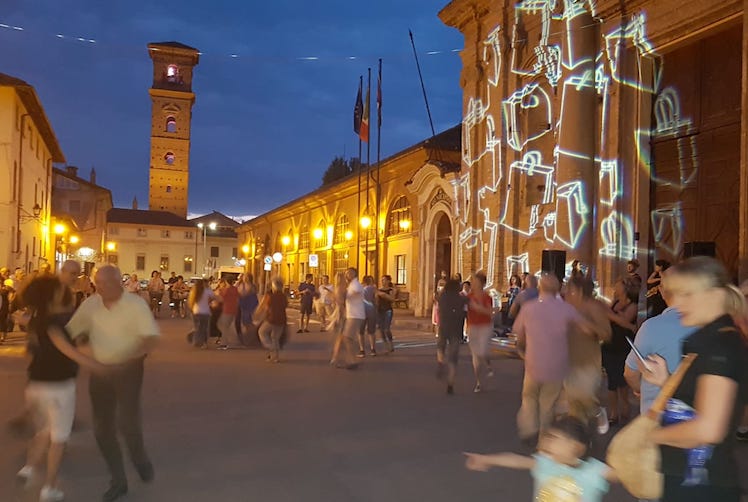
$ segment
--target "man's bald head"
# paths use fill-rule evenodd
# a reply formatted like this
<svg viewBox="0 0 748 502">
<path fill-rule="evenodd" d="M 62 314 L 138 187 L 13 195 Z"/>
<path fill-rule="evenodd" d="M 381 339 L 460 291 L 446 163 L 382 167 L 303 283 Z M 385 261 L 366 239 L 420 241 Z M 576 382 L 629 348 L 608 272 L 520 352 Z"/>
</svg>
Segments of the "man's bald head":
<svg viewBox="0 0 748 502">
<path fill-rule="evenodd" d="M 73 287 L 75 284 L 77 279 L 81 272 L 81 268 L 80 264 L 76 261 L 72 260 L 66 260 L 62 265 L 60 271 L 59 277 L 61 282 L 69 287 Z"/>
<path fill-rule="evenodd" d="M 560 291 L 560 284 L 558 279 L 554 274 L 542 273 L 539 283 L 539 292 L 542 293 L 554 295 L 558 294 Z"/>
<path fill-rule="evenodd" d="M 101 296 L 104 302 L 113 302 L 119 299 L 123 292 L 122 279 L 120 270 L 116 267 L 112 265 L 104 265 L 96 270 L 94 277 L 94 281 L 97 293 Z"/>
</svg>

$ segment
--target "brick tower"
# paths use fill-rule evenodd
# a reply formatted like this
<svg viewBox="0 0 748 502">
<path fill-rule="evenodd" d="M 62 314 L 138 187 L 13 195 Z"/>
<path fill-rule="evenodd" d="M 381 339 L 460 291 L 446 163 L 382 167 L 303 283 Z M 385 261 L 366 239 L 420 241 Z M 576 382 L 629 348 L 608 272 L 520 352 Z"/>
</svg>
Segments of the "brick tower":
<svg viewBox="0 0 748 502">
<path fill-rule="evenodd" d="M 186 219 L 188 206 L 189 160 L 191 129 L 191 111 L 195 98 L 192 88 L 193 68 L 199 63 L 199 50 L 177 42 L 162 42 L 148 44 L 149 54 L 153 62 L 153 84 L 149 91 L 152 102 L 152 113 L 149 194 L 149 209 L 168 211 Z"/>
</svg>

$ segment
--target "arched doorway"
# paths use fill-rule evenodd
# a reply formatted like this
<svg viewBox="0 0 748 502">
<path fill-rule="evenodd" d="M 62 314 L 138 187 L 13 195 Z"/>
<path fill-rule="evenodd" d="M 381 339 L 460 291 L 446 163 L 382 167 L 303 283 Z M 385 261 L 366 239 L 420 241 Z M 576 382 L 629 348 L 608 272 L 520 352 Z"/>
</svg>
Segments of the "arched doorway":
<svg viewBox="0 0 748 502">
<path fill-rule="evenodd" d="M 452 261 L 452 226 L 449 218 L 446 213 L 442 212 L 437 218 L 435 222 L 435 251 L 433 276 L 434 280 L 433 284 L 434 290 L 442 272 L 446 272 L 447 278 L 452 275 L 451 267 Z"/>
</svg>

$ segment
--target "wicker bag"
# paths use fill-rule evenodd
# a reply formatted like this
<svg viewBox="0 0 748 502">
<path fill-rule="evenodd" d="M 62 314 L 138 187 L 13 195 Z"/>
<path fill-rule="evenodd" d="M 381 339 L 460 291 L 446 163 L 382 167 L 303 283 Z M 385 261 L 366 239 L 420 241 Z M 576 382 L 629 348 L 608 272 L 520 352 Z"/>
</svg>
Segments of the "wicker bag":
<svg viewBox="0 0 748 502">
<path fill-rule="evenodd" d="M 662 497 L 664 478 L 661 472 L 661 459 L 659 446 L 649 440 L 649 434 L 659 426 L 659 417 L 680 383 L 683 377 L 697 355 L 688 353 L 683 359 L 674 373 L 668 378 L 647 414 L 638 417 L 618 432 L 609 445 L 607 452 L 607 462 L 615 471 L 624 487 L 635 497 L 642 499 L 658 499 Z"/>
</svg>

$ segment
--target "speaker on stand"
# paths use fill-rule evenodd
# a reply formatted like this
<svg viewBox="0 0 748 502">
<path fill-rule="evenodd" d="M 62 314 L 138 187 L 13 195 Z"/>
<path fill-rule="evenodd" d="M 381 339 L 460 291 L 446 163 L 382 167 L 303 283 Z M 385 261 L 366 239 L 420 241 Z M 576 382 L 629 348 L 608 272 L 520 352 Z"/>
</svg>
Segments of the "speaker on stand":
<svg viewBox="0 0 748 502">
<path fill-rule="evenodd" d="M 541 270 L 544 272 L 556 275 L 560 282 L 563 282 L 565 276 L 566 260 L 566 251 L 562 250 L 542 250 L 542 262 Z"/>
</svg>

